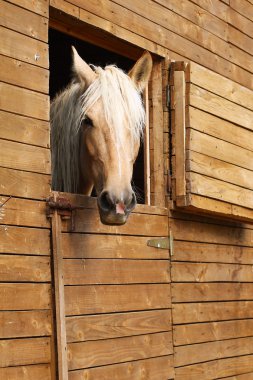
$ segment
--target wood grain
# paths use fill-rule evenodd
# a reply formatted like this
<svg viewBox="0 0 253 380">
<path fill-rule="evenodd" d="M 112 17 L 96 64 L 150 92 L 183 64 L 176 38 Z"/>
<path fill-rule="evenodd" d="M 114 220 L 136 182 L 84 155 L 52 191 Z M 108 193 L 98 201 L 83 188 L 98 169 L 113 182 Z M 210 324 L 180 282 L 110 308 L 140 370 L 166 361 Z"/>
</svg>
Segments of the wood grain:
<svg viewBox="0 0 253 380">
<path fill-rule="evenodd" d="M 51 375 L 50 366 L 47 364 L 35 364 L 28 366 L 18 366 L 12 367 L 0 368 L 0 376 L 2 379 L 9 380 L 35 380 L 33 379 L 40 380 L 50 380 L 52 379 Z"/>
</svg>

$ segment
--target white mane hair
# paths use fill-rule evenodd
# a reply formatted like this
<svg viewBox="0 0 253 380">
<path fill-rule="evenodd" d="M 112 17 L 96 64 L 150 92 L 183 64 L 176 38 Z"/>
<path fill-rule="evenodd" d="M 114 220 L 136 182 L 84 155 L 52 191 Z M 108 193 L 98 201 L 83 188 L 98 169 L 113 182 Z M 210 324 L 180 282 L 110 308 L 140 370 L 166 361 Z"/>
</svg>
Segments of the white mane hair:
<svg viewBox="0 0 253 380">
<path fill-rule="evenodd" d="M 97 75 L 97 79 L 84 91 L 83 84 L 73 82 L 61 93 L 52 101 L 50 115 L 51 127 L 52 163 L 52 189 L 54 190 L 77 193 L 79 189 L 79 175 L 80 171 L 79 162 L 79 155 L 81 131 L 82 122 L 85 118 L 87 113 L 97 100 L 101 98 L 107 124 L 111 130 L 112 138 L 115 138 L 117 146 L 121 146 L 125 143 L 122 138 L 123 134 L 123 128 L 129 128 L 133 142 L 142 137 L 145 120 L 145 112 L 141 96 L 128 75 L 115 66 L 109 65 L 104 68 L 92 66 Z"/>
</svg>

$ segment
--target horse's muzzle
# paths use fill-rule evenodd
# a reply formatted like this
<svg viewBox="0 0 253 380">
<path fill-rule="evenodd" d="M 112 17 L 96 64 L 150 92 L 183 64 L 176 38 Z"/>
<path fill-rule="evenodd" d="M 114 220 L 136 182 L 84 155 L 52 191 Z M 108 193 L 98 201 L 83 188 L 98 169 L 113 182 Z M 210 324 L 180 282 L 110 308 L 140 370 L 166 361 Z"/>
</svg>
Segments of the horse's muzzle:
<svg viewBox="0 0 253 380">
<path fill-rule="evenodd" d="M 125 224 L 127 220 L 129 215 L 134 208 L 136 204 L 136 195 L 132 192 L 123 198 L 125 199 L 119 200 L 112 194 L 107 191 L 103 191 L 98 197 L 98 207 L 100 215 L 101 222 L 104 224 L 115 225 L 120 225 Z"/>
</svg>

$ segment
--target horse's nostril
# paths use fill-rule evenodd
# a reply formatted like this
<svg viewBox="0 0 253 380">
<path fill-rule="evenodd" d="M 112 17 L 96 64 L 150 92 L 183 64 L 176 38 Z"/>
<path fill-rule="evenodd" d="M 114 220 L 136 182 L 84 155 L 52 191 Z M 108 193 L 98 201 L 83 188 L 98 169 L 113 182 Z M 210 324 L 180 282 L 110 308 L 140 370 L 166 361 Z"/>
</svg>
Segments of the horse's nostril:
<svg viewBox="0 0 253 380">
<path fill-rule="evenodd" d="M 127 210 L 130 211 L 134 208 L 137 202 L 136 197 L 134 193 L 132 193 L 132 197 L 130 201 L 128 202 L 127 206 Z"/>
<path fill-rule="evenodd" d="M 110 211 L 114 206 L 113 200 L 111 198 L 109 192 L 105 191 L 104 192 L 103 191 L 99 197 L 99 204 L 102 210 L 105 211 Z"/>
</svg>

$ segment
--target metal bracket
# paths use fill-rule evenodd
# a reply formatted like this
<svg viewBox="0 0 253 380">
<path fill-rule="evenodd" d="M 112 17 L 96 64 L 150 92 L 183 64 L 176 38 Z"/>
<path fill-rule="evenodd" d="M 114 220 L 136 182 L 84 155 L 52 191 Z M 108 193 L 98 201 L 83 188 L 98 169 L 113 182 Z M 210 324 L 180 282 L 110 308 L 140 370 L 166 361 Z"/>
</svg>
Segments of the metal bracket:
<svg viewBox="0 0 253 380">
<path fill-rule="evenodd" d="M 173 236 L 171 231 L 170 230 L 170 235 L 169 237 L 161 238 L 151 239 L 147 241 L 147 245 L 151 247 L 162 249 L 169 249 L 171 257 L 173 254 Z"/>
<path fill-rule="evenodd" d="M 63 220 L 70 220 L 71 222 L 71 231 L 74 231 L 74 212 L 77 207 L 73 206 L 69 200 L 63 197 L 56 197 L 52 196 L 46 199 L 47 203 L 46 212 L 47 217 L 50 218 L 52 217 L 55 211 L 60 215 Z"/>
</svg>

